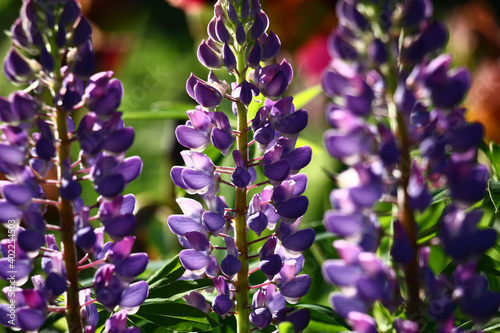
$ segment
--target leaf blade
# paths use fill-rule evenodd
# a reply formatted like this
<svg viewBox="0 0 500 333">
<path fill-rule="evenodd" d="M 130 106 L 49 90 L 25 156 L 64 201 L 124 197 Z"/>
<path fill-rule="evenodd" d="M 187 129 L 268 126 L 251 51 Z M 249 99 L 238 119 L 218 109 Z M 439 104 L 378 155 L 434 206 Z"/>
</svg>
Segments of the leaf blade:
<svg viewBox="0 0 500 333">
<path fill-rule="evenodd" d="M 171 330 L 175 330 L 185 332 L 199 332 L 211 330 L 219 325 L 214 319 L 204 312 L 194 307 L 182 303 L 162 302 L 157 302 L 149 303 L 145 302 L 138 311 L 135 316 L 142 318 L 154 324 Z"/>
</svg>

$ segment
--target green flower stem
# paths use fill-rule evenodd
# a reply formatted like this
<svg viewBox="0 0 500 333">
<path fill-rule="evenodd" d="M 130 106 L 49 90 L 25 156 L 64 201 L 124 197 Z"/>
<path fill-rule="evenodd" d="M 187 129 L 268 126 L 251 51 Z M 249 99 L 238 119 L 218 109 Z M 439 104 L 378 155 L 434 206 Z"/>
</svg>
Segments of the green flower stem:
<svg viewBox="0 0 500 333">
<path fill-rule="evenodd" d="M 249 312 L 249 308 L 248 251 L 247 228 L 246 218 L 247 212 L 247 193 L 246 189 L 236 188 L 235 210 L 236 210 L 234 223 L 235 233 L 235 242 L 239 252 L 238 258 L 243 266 L 237 274 L 235 288 L 236 286 L 236 300 L 237 312 L 236 316 L 237 322 L 237 333 L 244 333 L 250 332 Z M 248 152 L 247 109 L 243 103 L 237 102 L 238 134 L 236 135 L 237 147 L 246 166 L 248 163 Z M 236 77 L 239 85 L 245 78 L 246 69 L 243 47 L 236 52 L 238 59 L 238 69 Z"/>
</svg>

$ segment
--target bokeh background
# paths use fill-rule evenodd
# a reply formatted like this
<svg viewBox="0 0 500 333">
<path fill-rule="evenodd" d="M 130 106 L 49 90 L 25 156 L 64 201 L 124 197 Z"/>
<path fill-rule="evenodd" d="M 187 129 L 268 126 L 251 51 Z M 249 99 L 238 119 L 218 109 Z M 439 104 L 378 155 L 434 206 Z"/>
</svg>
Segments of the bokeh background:
<svg viewBox="0 0 500 333">
<path fill-rule="evenodd" d="M 136 128 L 136 140 L 129 153 L 143 158 L 144 166 L 142 175 L 125 190 L 135 194 L 138 200 L 137 250 L 147 251 L 152 259 L 150 271 L 161 266 L 162 262 L 174 256 L 181 249 L 177 239 L 169 230 L 166 223 L 168 215 L 179 211 L 174 199 L 178 194 L 170 179 L 169 171 L 172 166 L 183 164 L 179 154 L 182 149 L 175 140 L 174 128 L 185 121 L 183 111 L 194 107 L 194 103 L 185 92 L 185 82 L 191 72 L 201 77 L 207 76 L 207 70 L 198 63 L 195 50 L 202 38 L 206 38 L 206 26 L 213 14 L 213 0 L 80 0 L 83 11 L 92 24 L 94 32 L 93 40 L 97 56 L 97 71 L 112 70 L 123 83 L 126 92 L 121 107 L 127 125 Z M 455 65 L 466 65 L 473 71 L 474 83 L 466 103 L 469 119 L 481 121 L 485 125 L 488 139 L 500 142 L 500 28 L 497 20 L 500 15 L 500 0 L 474 0 L 468 1 L 434 0 L 436 16 L 447 23 L 450 31 L 448 50 L 454 55 Z M 281 39 L 282 49 L 278 58 L 286 58 L 295 69 L 295 78 L 286 94 L 291 95 L 319 84 L 321 72 L 329 62 L 326 46 L 327 36 L 336 25 L 335 0 L 260 0 L 270 19 L 270 27 Z M 325 154 L 322 148 L 322 133 L 325 129 L 324 112 L 325 97 L 319 95 L 305 106 L 310 115 L 310 125 L 301 135 L 304 143 L 312 144 L 314 154 L 311 164 L 302 171 L 310 178 L 307 194 L 311 204 L 303 220 L 303 227 L 315 227 L 319 235 L 313 247 L 305 253 L 305 272 L 311 275 L 313 284 L 310 292 L 302 302 L 328 304 L 327 298 L 331 288 L 322 281 L 320 269 L 322 260 L 336 256 L 331 245 L 333 237 L 321 233 L 323 212 L 329 208 L 328 193 L 334 185 L 331 175 L 339 171 L 340 166 Z M 7 31 L 17 16 L 21 0 L 0 0 L 0 30 Z M 1 75 L 0 80 L 0 94 L 5 96 L 17 89 Z M 0 56 L 6 53 L 11 44 L 6 34 L 0 34 Z M 311 332 L 328 330 L 317 323 L 310 327 Z"/>
</svg>

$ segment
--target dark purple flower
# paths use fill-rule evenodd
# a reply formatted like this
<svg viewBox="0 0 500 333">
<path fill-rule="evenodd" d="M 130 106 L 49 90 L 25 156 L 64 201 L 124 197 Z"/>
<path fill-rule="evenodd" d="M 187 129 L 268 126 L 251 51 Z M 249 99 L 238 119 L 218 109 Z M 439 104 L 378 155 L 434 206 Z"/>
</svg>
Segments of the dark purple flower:
<svg viewBox="0 0 500 333">
<path fill-rule="evenodd" d="M 127 328 L 127 311 L 121 310 L 109 318 L 105 323 L 104 333 L 139 333 L 140 329 L 137 327 L 133 327 Z"/>
<path fill-rule="evenodd" d="M 15 48 L 11 48 L 4 61 L 3 69 L 5 74 L 8 78 L 14 82 L 19 83 L 24 83 L 30 80 L 35 72 L 39 71 L 41 68 L 40 64 L 34 60 L 28 59 L 19 53 Z"/>
<path fill-rule="evenodd" d="M 444 215 L 441 230 L 440 236 L 445 252 L 456 260 L 462 261 L 479 256 L 495 244 L 497 234 L 495 230 L 491 229 L 478 229 L 477 226 L 482 216 L 482 212 L 474 211 L 467 213 L 462 210 L 452 208 Z"/>
<path fill-rule="evenodd" d="M 222 56 L 220 50 L 216 50 L 209 45 L 204 39 L 198 48 L 197 55 L 200 62 L 206 67 L 210 69 L 218 69 L 224 65 L 224 61 Z"/>
<path fill-rule="evenodd" d="M 261 68 L 257 69 L 255 75 L 255 80 L 259 89 L 264 96 L 272 98 L 281 96 L 287 88 L 291 81 L 293 76 L 293 71 L 289 63 L 284 60 L 278 65 L 271 65 Z"/>
</svg>

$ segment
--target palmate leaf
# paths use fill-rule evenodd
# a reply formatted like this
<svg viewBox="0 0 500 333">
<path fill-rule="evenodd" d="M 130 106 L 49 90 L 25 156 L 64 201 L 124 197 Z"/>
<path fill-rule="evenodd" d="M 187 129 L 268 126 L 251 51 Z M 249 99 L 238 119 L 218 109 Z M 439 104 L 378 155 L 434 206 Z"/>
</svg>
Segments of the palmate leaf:
<svg viewBox="0 0 500 333">
<path fill-rule="evenodd" d="M 161 327 L 182 332 L 198 332 L 209 331 L 218 326 L 218 324 L 214 319 L 204 312 L 194 307 L 185 304 L 159 301 L 153 300 L 147 300 L 141 307 L 137 313 L 131 316 L 131 320 L 135 322 L 137 319 L 136 317 L 142 318 L 152 323 Z"/>
</svg>

